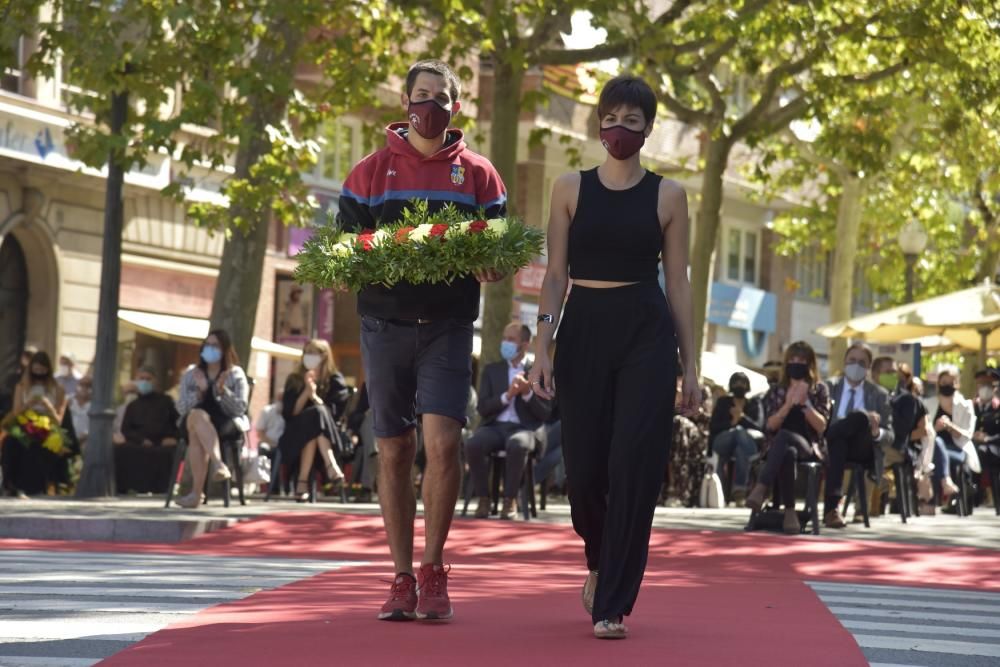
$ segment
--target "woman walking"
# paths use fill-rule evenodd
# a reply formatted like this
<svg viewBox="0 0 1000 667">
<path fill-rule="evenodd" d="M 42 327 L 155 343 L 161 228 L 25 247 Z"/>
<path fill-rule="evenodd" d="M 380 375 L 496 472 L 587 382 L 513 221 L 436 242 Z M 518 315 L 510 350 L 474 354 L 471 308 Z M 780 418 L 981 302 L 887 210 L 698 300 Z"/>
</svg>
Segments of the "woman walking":
<svg viewBox="0 0 1000 667">
<path fill-rule="evenodd" d="M 588 573 L 582 599 L 598 638 L 625 638 L 627 631 L 622 618 L 631 613 L 646 566 L 653 513 L 668 460 L 680 349 L 683 371 L 681 410 L 691 414 L 697 409 L 700 397 L 692 338 L 690 285 L 687 279 L 689 226 L 685 191 L 678 185 L 642 168 L 638 152 L 652 129 L 656 106 L 655 94 L 642 79 L 623 75 L 607 83 L 598 102 L 601 140 L 610 155 L 598 168 L 562 176 L 554 184 L 548 233 L 548 266 L 542 290 L 535 364 L 530 374 L 533 390 L 548 399 L 557 391 L 562 412 L 563 448 L 574 528 L 584 541 Z M 562 319 L 554 368 L 548 353 L 570 277 L 574 285 Z M 657 280 L 659 262 L 664 268 L 667 299 Z"/>
</svg>

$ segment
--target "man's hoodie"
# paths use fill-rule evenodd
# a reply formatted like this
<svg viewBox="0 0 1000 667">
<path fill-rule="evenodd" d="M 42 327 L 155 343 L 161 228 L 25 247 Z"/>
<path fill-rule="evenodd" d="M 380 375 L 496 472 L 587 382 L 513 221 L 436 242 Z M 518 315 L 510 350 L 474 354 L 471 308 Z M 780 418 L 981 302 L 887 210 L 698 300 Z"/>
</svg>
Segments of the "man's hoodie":
<svg viewBox="0 0 1000 667">
<path fill-rule="evenodd" d="M 471 215 L 484 208 L 489 219 L 506 215 L 506 189 L 498 173 L 488 160 L 467 148 L 460 130 L 449 130 L 443 147 L 431 156 L 423 156 L 407 141 L 408 123 L 394 123 L 387 128 L 387 146 L 359 161 L 347 177 L 339 203 L 338 222 L 344 230 L 356 232 L 398 222 L 411 199 L 426 199 L 432 214 L 449 204 Z M 390 289 L 382 286 L 370 286 L 361 291 L 358 298 L 359 314 L 390 320 L 451 319 L 470 323 L 478 317 L 480 285 L 473 276 L 465 276 L 450 283 L 422 284 L 399 283 Z"/>
</svg>

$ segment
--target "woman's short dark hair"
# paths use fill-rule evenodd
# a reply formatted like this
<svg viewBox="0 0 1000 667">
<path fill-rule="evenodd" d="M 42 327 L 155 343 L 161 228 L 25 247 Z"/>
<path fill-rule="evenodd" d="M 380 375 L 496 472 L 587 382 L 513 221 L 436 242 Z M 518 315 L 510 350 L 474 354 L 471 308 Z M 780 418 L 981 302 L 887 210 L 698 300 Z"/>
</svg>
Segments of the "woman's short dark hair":
<svg viewBox="0 0 1000 667">
<path fill-rule="evenodd" d="M 452 69 L 444 61 L 430 59 L 419 61 L 410 67 L 406 79 L 406 92 L 408 96 L 412 96 L 413 88 L 417 78 L 420 73 L 428 73 L 442 76 L 445 80 L 450 95 L 453 102 L 458 100 L 461 92 L 461 83 L 458 77 Z"/>
<path fill-rule="evenodd" d="M 647 125 L 653 122 L 656 114 L 657 98 L 651 87 L 641 78 L 630 75 L 620 75 L 609 81 L 602 90 L 598 102 L 597 109 L 598 117 L 603 118 L 606 114 L 623 105 L 639 108 L 643 113 Z"/>
<path fill-rule="evenodd" d="M 239 365 L 239 358 L 232 344 L 231 338 L 226 330 L 222 329 L 217 329 L 209 332 L 199 349 L 199 355 L 198 366 L 204 370 L 207 368 L 207 364 L 201 356 L 201 352 L 204 348 L 208 338 L 215 336 L 219 342 L 220 349 L 222 354 L 221 365 L 223 371 Z"/>
<path fill-rule="evenodd" d="M 748 388 L 750 387 L 750 383 L 749 378 L 745 373 L 738 371 L 732 374 L 729 380 L 729 388 L 731 392 L 738 383 L 744 385 Z"/>
</svg>

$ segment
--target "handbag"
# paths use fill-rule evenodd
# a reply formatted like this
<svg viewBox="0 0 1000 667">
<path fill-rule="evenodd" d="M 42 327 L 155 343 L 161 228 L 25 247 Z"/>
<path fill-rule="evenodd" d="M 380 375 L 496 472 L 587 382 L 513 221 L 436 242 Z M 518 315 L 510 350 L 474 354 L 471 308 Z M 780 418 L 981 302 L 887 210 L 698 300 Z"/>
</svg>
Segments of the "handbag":
<svg viewBox="0 0 1000 667">
<path fill-rule="evenodd" d="M 339 465 L 344 465 L 354 460 L 356 446 L 350 433 L 345 430 L 342 424 L 338 422 L 334 424 L 332 448 L 334 455 Z"/>
<path fill-rule="evenodd" d="M 702 481 L 699 496 L 699 505 L 704 508 L 720 509 L 725 505 L 723 489 L 721 481 L 717 473 L 713 471 L 709 474 L 704 475 Z"/>
<path fill-rule="evenodd" d="M 268 484 L 271 480 L 271 460 L 266 456 L 258 454 L 246 458 L 242 460 L 243 474 L 243 480 L 244 484 Z"/>
</svg>

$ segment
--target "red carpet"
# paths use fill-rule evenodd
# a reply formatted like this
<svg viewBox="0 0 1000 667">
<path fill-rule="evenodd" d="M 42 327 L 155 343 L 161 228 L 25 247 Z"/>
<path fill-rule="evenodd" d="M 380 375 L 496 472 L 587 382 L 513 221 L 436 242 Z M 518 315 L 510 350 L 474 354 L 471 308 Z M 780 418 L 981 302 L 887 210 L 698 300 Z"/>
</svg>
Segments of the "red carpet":
<svg viewBox="0 0 1000 667">
<path fill-rule="evenodd" d="M 371 565 L 342 569 L 204 611 L 186 622 L 155 634 L 100 664 L 114 666 L 181 665 L 314 665 L 336 663 L 436 665 L 565 664 L 678 665 L 755 664 L 851 666 L 867 664 L 855 642 L 802 581 L 831 580 L 908 585 L 946 585 L 1000 590 L 1000 561 L 992 551 L 931 546 L 815 539 L 790 539 L 778 535 L 654 530 L 649 569 L 634 614 L 627 620 L 633 635 L 625 642 L 593 641 L 589 621 L 578 600 L 584 571 L 580 542 L 569 526 L 456 521 L 449 544 L 449 559 L 454 567 L 449 583 L 457 619 L 446 625 L 380 623 L 373 616 L 386 595 L 391 574 L 379 519 L 329 513 L 293 514 L 268 516 L 179 545 L 135 545 L 2 540 L 0 548 L 27 548 L 345 559 L 371 561 Z"/>
</svg>

